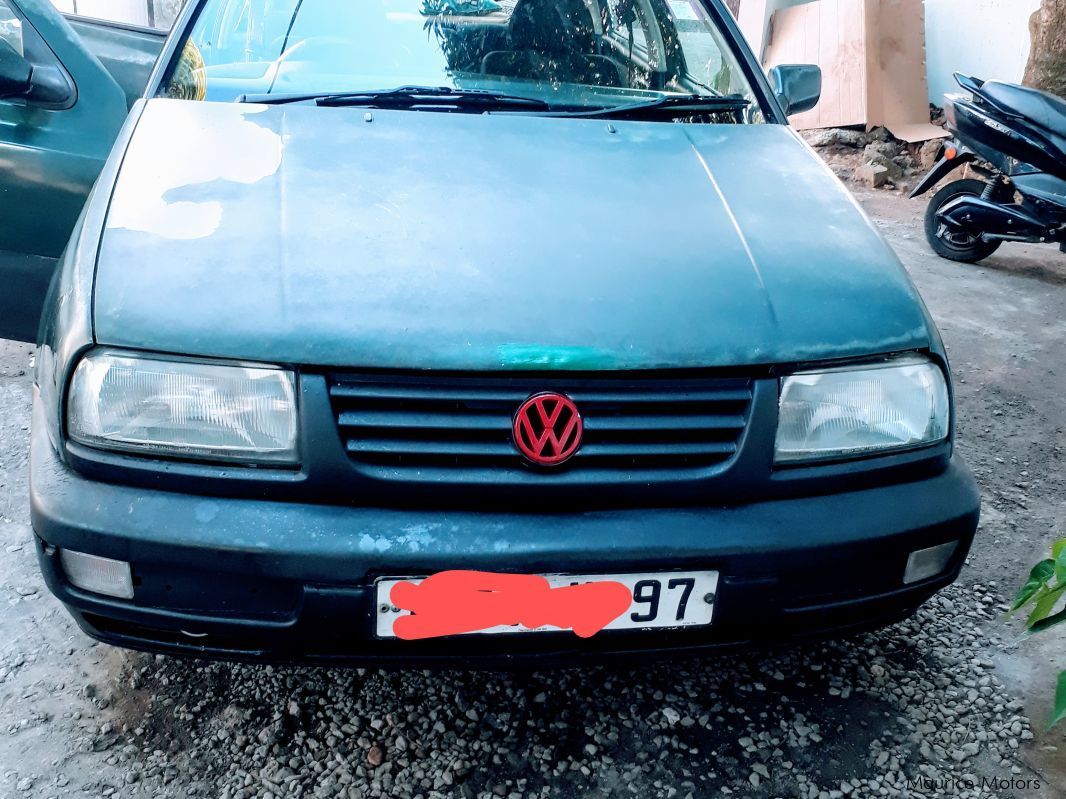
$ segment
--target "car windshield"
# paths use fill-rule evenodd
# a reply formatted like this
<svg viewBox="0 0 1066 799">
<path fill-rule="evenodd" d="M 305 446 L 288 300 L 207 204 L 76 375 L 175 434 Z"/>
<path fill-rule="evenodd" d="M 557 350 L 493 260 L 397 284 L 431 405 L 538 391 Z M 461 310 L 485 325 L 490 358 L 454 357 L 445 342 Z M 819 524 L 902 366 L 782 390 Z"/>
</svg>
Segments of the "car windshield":
<svg viewBox="0 0 1066 799">
<path fill-rule="evenodd" d="M 761 118 L 755 95 L 725 37 L 700 0 L 345 0 L 207 0 L 202 3 L 161 93 L 167 97 L 226 102 L 273 94 L 277 99 L 418 87 L 449 89 L 539 100 L 553 108 L 604 109 L 679 97 L 706 98 L 727 97 L 748 99 L 747 121 Z M 485 101 L 467 105 L 478 111 L 491 110 Z M 514 103 L 502 110 L 531 110 Z M 731 116 L 741 119 L 734 102 Z M 433 108 L 409 103 L 404 108 Z"/>
</svg>

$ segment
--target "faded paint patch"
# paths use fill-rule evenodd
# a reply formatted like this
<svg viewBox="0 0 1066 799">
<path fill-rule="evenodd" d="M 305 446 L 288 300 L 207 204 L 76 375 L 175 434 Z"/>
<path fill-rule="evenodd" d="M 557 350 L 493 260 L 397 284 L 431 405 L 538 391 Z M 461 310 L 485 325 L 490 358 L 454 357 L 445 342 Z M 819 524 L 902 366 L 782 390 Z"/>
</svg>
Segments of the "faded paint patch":
<svg viewBox="0 0 1066 799">
<path fill-rule="evenodd" d="M 529 344 L 506 344 L 498 347 L 499 361 L 504 368 L 517 370 L 536 369 L 587 370 L 618 368 L 618 359 L 611 353 L 593 348 L 576 346 L 566 347 Z"/>
<path fill-rule="evenodd" d="M 202 501 L 197 504 L 194 513 L 196 521 L 201 524 L 210 524 L 217 516 L 219 511 L 219 507 L 217 503 L 210 501 Z"/>
<path fill-rule="evenodd" d="M 359 550 L 365 552 L 385 552 L 391 548 L 392 543 L 389 539 L 384 537 L 376 538 L 368 534 L 364 534 L 360 537 L 359 544 Z"/>
</svg>

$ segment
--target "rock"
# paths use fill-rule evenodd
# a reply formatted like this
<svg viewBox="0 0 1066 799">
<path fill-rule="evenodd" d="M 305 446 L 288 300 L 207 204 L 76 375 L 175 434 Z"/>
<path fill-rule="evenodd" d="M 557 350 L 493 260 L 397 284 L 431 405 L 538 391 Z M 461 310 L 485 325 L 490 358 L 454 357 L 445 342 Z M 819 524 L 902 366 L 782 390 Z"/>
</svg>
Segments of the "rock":
<svg viewBox="0 0 1066 799">
<path fill-rule="evenodd" d="M 889 181 L 889 170 L 885 167 L 881 165 L 867 164 L 862 164 L 854 171 L 854 179 L 858 182 L 863 184 L 871 188 L 878 188 L 883 186 Z"/>
<path fill-rule="evenodd" d="M 932 168 L 939 160 L 940 152 L 944 144 L 942 138 L 926 141 L 919 150 L 919 162 L 923 169 L 928 170 Z"/>
<path fill-rule="evenodd" d="M 807 131 L 802 134 L 807 142 L 813 147 L 824 148 L 839 146 L 854 148 L 859 148 L 867 145 L 867 137 L 863 132 L 844 128 L 831 128 L 821 130 Z"/>
<path fill-rule="evenodd" d="M 806 141 L 813 147 L 827 147 L 837 144 L 837 129 L 826 129 L 806 132 L 803 135 Z"/>
<path fill-rule="evenodd" d="M 377 745 L 373 745 L 368 751 L 366 757 L 367 763 L 373 767 L 377 768 L 384 762 L 384 751 Z"/>
<path fill-rule="evenodd" d="M 903 176 L 904 172 L 903 168 L 894 161 L 882 155 L 877 155 L 867 158 L 867 163 L 873 166 L 877 166 L 884 167 L 887 173 L 887 179 L 893 181 L 897 181 Z"/>
<path fill-rule="evenodd" d="M 863 148 L 868 142 L 868 137 L 864 132 L 850 129 L 837 129 L 837 140 L 839 144 L 853 148 Z"/>
<path fill-rule="evenodd" d="M 884 127 L 876 127 L 867 134 L 868 139 L 872 142 L 887 142 L 892 140 L 893 138 L 892 134 Z"/>
<path fill-rule="evenodd" d="M 896 157 L 900 154 L 899 146 L 895 142 L 889 141 L 877 141 L 867 145 L 864 150 L 864 155 L 867 161 L 875 161 L 879 155 L 890 160 Z"/>
<path fill-rule="evenodd" d="M 669 725 L 673 726 L 679 721 L 681 717 L 680 713 L 672 708 L 667 707 L 662 710 L 662 714 Z"/>
<path fill-rule="evenodd" d="M 913 171 L 918 168 L 918 165 L 914 159 L 907 153 L 901 153 L 901 154 L 892 159 L 891 159 L 905 174 Z"/>
</svg>

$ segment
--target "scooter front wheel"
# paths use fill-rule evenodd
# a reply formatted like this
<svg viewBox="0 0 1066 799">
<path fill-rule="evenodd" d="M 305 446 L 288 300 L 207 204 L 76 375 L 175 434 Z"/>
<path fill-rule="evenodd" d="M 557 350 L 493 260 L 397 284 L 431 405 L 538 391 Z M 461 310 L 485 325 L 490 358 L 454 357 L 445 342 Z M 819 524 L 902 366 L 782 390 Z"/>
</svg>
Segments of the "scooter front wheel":
<svg viewBox="0 0 1066 799">
<path fill-rule="evenodd" d="M 953 182 L 940 189 L 932 198 L 926 211 L 924 226 L 927 240 L 935 252 L 942 257 L 959 262 L 974 263 L 990 256 L 1000 247 L 1003 241 L 984 241 L 979 236 L 966 233 L 951 232 L 937 217 L 941 208 L 952 200 L 960 196 L 981 196 L 985 188 L 985 183 L 975 179 L 962 179 Z"/>
</svg>

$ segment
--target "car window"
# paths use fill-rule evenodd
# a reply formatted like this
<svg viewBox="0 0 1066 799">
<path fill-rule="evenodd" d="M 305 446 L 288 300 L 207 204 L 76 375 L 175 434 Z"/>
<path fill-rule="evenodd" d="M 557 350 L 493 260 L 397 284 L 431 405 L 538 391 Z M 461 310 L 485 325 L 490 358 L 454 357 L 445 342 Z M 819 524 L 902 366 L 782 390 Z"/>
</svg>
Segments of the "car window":
<svg viewBox="0 0 1066 799">
<path fill-rule="evenodd" d="M 324 93 L 384 89 L 407 85 L 491 90 L 562 103 L 600 107 L 676 93 L 707 95 L 738 94 L 754 100 L 754 94 L 727 41 L 699 0 L 358 0 L 208 0 L 202 6 L 162 93 L 180 98 L 231 101 L 244 94 L 285 93 Z"/>
<path fill-rule="evenodd" d="M 678 33 L 680 49 L 684 52 L 689 73 L 694 79 L 710 86 L 720 93 L 746 93 L 747 83 L 734 60 L 725 56 L 720 36 L 716 37 L 714 30 L 706 21 L 706 14 L 699 0 L 670 0 L 668 6 Z"/>
<path fill-rule="evenodd" d="M 5 0 L 0 0 L 0 41 L 4 41 L 9 45 L 20 55 L 24 55 L 25 50 L 22 23 Z"/>
<path fill-rule="evenodd" d="M 72 16 L 168 31 L 172 25 L 185 0 L 52 0 L 54 6 L 61 12 Z"/>
</svg>

